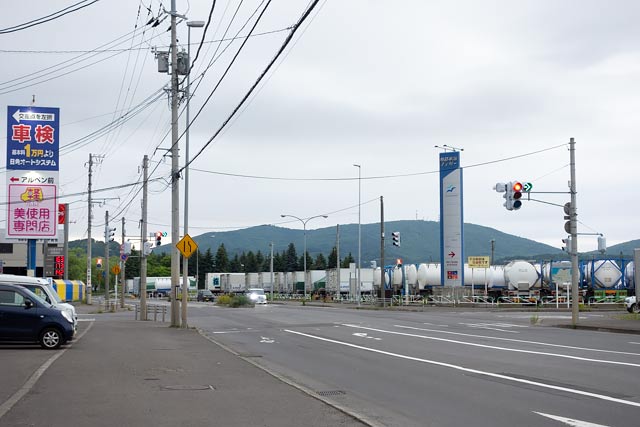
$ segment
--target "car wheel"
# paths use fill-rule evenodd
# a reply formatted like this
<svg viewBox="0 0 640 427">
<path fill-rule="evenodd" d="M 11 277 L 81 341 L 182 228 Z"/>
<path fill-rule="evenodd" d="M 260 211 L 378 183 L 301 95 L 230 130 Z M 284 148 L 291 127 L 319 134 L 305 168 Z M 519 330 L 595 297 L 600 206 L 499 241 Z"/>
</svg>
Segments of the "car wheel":
<svg viewBox="0 0 640 427">
<path fill-rule="evenodd" d="M 56 349 L 60 347 L 63 342 L 63 337 L 59 330 L 55 328 L 45 328 L 40 335 L 39 341 L 42 348 L 47 349 Z"/>
<path fill-rule="evenodd" d="M 640 306 L 638 306 L 638 303 L 633 303 L 635 304 L 632 304 L 629 311 L 632 313 L 640 313 Z"/>
</svg>

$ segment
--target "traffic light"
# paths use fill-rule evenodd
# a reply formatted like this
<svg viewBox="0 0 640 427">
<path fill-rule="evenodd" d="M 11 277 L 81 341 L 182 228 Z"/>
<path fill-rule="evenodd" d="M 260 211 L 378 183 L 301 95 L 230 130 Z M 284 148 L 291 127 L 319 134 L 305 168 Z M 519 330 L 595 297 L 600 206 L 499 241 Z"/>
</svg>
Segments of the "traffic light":
<svg viewBox="0 0 640 427">
<path fill-rule="evenodd" d="M 520 181 L 514 181 L 516 182 L 501 183 L 497 183 L 494 187 L 495 191 L 500 193 L 504 193 L 503 197 L 505 201 L 503 205 L 508 211 L 517 210 L 522 206 L 521 196 L 522 198 L 523 185 Z"/>
<path fill-rule="evenodd" d="M 562 239 L 563 245 L 562 250 L 566 252 L 568 254 L 570 254 L 571 250 L 571 237 L 569 236 L 566 237 L 568 238 Z"/>
<path fill-rule="evenodd" d="M 102 268 L 102 258 L 97 258 L 96 261 L 96 267 L 98 268 Z"/>
<path fill-rule="evenodd" d="M 155 234 L 156 244 L 156 246 L 160 246 L 161 244 L 162 237 L 163 233 L 161 231 L 157 231 Z"/>
<path fill-rule="evenodd" d="M 107 223 L 105 226 L 105 241 L 114 241 L 114 239 L 116 228 L 110 228 Z"/>
<path fill-rule="evenodd" d="M 519 210 L 522 205 L 522 201 L 520 200 L 522 196 L 523 185 L 521 182 L 515 181 L 517 182 L 513 182 L 511 187 L 512 189 L 512 200 L 513 198 L 512 204 L 513 210 Z"/>
<path fill-rule="evenodd" d="M 400 232 L 392 232 L 392 236 L 393 246 L 399 247 L 401 246 L 400 239 Z"/>
</svg>

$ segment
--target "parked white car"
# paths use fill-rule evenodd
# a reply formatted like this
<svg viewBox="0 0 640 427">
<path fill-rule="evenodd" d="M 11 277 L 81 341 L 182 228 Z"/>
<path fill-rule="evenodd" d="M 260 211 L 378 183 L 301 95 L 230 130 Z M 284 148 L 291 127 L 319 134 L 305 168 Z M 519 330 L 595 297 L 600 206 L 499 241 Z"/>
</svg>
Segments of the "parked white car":
<svg viewBox="0 0 640 427">
<path fill-rule="evenodd" d="M 626 308 L 629 313 L 640 313 L 640 308 L 638 304 L 636 302 L 636 296 L 625 297 L 625 304 Z"/>
<path fill-rule="evenodd" d="M 75 307 L 71 304 L 63 302 L 62 300 L 53 287 L 47 279 L 27 276 L 23 276 L 8 274 L 0 274 L 0 283 L 21 285 L 37 295 L 56 308 L 62 311 L 66 311 L 70 315 L 73 320 L 74 327 L 77 327 L 77 315 Z"/>
</svg>

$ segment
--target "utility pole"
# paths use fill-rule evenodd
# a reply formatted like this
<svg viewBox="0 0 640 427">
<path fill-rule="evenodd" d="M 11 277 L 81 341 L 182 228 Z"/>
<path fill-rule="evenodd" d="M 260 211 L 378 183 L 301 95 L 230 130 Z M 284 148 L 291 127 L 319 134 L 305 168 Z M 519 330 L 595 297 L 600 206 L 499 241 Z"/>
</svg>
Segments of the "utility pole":
<svg viewBox="0 0 640 427">
<path fill-rule="evenodd" d="M 579 289 L 578 285 L 579 279 L 578 263 L 577 220 L 577 208 L 576 203 L 577 197 L 576 186 L 575 153 L 575 142 L 574 138 L 570 138 L 570 193 L 571 197 L 570 212 L 571 258 L 572 280 L 572 286 L 571 290 L 572 298 L 572 325 L 575 326 L 578 324 L 579 314 Z"/>
<path fill-rule="evenodd" d="M 144 154 L 143 163 L 143 184 L 142 207 L 141 232 L 141 243 L 142 247 L 141 254 L 140 277 L 139 291 L 140 303 L 140 320 L 147 320 L 147 307 L 146 298 L 147 294 L 146 290 L 147 274 L 147 196 L 148 174 L 148 156 Z"/>
<path fill-rule="evenodd" d="M 380 222 L 381 242 L 380 250 L 381 256 L 380 255 L 381 278 L 381 294 L 383 303 L 383 307 L 386 307 L 386 301 L 385 282 L 384 259 L 384 243 L 385 239 L 384 224 L 384 211 L 383 196 L 380 196 L 380 212 L 381 218 Z"/>
<path fill-rule="evenodd" d="M 337 279 L 337 286 L 336 295 L 339 301 L 340 300 L 341 292 L 341 288 L 340 290 L 341 285 L 340 270 L 341 267 L 340 262 L 340 241 L 339 224 L 337 224 L 336 229 L 336 257 Z"/>
<path fill-rule="evenodd" d="M 92 241 L 91 232 L 92 210 L 91 188 L 92 184 L 92 175 L 93 157 L 91 153 L 89 155 L 88 189 L 88 216 L 87 239 L 87 259 L 86 292 L 86 303 L 91 306 L 92 302 L 91 297 L 92 291 Z"/>
<path fill-rule="evenodd" d="M 121 284 L 120 303 L 120 307 L 123 308 L 125 307 L 124 299 L 125 281 L 125 262 L 122 256 L 125 252 L 125 218 L 123 217 L 121 221 L 122 223 L 122 228 L 121 253 L 121 262 L 120 260 L 121 268 L 121 273 L 120 271 L 121 276 L 120 278 Z"/>
<path fill-rule="evenodd" d="M 171 68 L 171 144 L 170 152 L 171 154 L 171 185 L 172 189 L 171 212 L 171 322 L 171 327 L 180 327 L 180 322 L 179 303 L 177 299 L 177 292 L 180 276 L 179 272 L 180 264 L 179 252 L 177 246 L 179 239 L 179 180 L 178 171 L 179 167 L 178 158 L 178 82 L 177 59 L 176 4 L 176 0 L 171 0 L 171 39 L 170 46 Z"/>
<path fill-rule="evenodd" d="M 272 241 L 270 244 L 270 271 L 271 291 L 271 302 L 273 302 L 274 298 L 274 285 L 275 287 L 274 280 L 273 259 L 273 252 L 274 246 Z"/>
<path fill-rule="evenodd" d="M 109 237 L 109 215 L 108 211 L 105 211 L 105 259 L 104 263 L 105 267 L 104 275 L 105 281 L 105 310 L 109 311 L 109 279 L 110 281 L 109 272 L 109 242 L 110 244 Z"/>
</svg>

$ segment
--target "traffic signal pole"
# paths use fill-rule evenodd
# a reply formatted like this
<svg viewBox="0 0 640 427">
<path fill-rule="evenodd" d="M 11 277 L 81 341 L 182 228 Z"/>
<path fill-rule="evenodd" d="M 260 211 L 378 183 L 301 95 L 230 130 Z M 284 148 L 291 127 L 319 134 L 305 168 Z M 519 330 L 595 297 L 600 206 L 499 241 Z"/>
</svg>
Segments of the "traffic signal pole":
<svg viewBox="0 0 640 427">
<path fill-rule="evenodd" d="M 576 184 L 575 157 L 575 142 L 574 138 L 570 138 L 570 194 L 571 198 L 570 215 L 571 254 L 572 288 L 571 286 L 572 301 L 572 324 L 574 327 L 578 324 L 579 316 L 579 288 L 578 284 L 579 280 L 577 225 L 577 208 L 576 203 L 577 199 Z"/>
</svg>

